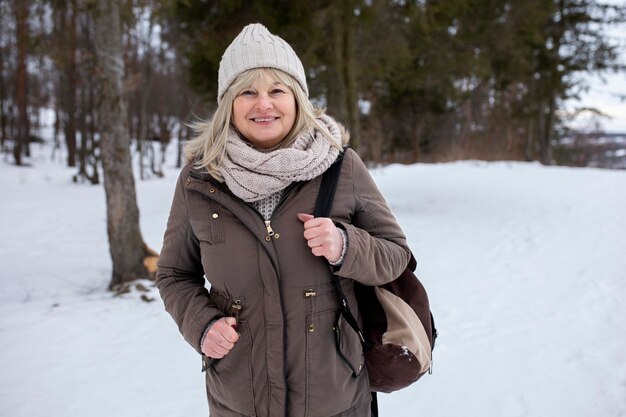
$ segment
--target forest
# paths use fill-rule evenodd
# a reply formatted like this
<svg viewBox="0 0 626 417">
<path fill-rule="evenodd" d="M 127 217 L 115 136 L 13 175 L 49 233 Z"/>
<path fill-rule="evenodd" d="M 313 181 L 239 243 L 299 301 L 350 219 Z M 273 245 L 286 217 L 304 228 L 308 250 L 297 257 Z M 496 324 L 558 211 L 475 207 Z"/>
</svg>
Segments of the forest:
<svg viewBox="0 0 626 417">
<path fill-rule="evenodd" d="M 623 70 L 619 42 L 606 35 L 606 27 L 626 21 L 626 6 L 587 0 L 430 0 L 255 1 L 233 0 L 115 0 L 120 16 L 123 65 L 123 98 L 126 102 L 127 134 L 138 157 L 141 178 L 162 174 L 162 149 L 173 140 L 182 145 L 193 133 L 186 125 L 199 118 L 209 118 L 215 106 L 217 71 L 222 51 L 246 23 L 259 21 L 293 45 L 307 69 L 312 99 L 345 124 L 351 132 L 352 146 L 367 160 L 381 162 L 443 161 L 470 158 L 490 160 L 509 159 L 555 163 L 554 147 L 567 130 L 567 115 L 562 112 L 563 101 L 575 97 L 585 88 L 583 75 Z M 27 163 L 30 144 L 43 139 L 32 133 L 46 120 L 53 119 L 54 152 L 62 154 L 68 166 L 76 167 L 76 179 L 100 183 L 101 141 L 98 118 L 98 70 L 95 20 L 96 0 L 0 0 L 0 127 L 1 151 L 17 165 Z"/>
<path fill-rule="evenodd" d="M 0 149 L 5 163 L 37 168 L 30 158 L 33 143 L 50 143 L 50 156 L 74 170 L 73 182 L 105 185 L 107 228 L 112 264 L 111 290 L 137 278 L 154 276 L 158 253 L 146 245 L 140 229 L 135 180 L 163 176 L 167 145 L 176 144 L 176 166 L 181 167 L 183 143 L 193 137 L 192 122 L 209 118 L 216 107 L 217 71 L 223 51 L 246 23 L 261 22 L 292 45 L 306 68 L 311 100 L 346 126 L 351 134 L 351 146 L 369 163 L 437 162 L 464 159 L 538 161 L 546 165 L 561 163 L 585 166 L 585 159 L 564 158 L 558 142 L 569 133 L 564 103 L 586 89 L 584 74 L 624 71 L 619 41 L 607 35 L 606 28 L 626 22 L 626 5 L 585 0 L 402 0 L 282 1 L 266 2 L 239 0 L 0 0 Z"/>
</svg>

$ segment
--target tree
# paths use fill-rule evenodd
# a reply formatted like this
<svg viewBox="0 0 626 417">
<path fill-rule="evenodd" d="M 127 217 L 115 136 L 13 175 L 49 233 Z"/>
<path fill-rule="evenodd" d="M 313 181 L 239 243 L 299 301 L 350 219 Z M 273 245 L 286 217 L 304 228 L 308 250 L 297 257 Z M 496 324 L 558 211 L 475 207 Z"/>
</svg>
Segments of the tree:
<svg viewBox="0 0 626 417">
<path fill-rule="evenodd" d="M 75 182 L 84 179 L 95 185 L 100 183 L 99 168 L 100 164 L 99 149 L 99 143 L 96 137 L 95 114 L 95 87 L 93 79 L 98 70 L 95 61 L 96 52 L 93 41 L 93 27 L 91 16 L 87 13 L 81 13 L 80 19 L 79 44 L 80 59 L 78 75 L 79 81 L 78 128 L 80 132 L 80 146 L 78 152 L 79 167 L 78 172 L 74 177 Z"/>
<path fill-rule="evenodd" d="M 9 81 L 12 73 L 12 53 L 13 47 L 11 39 L 11 34 L 13 33 L 11 8 L 9 2 L 0 1 L 0 152 L 8 152 L 8 140 L 11 135 L 10 128 L 12 118 L 11 111 L 13 104 L 14 95 L 12 91 L 13 83 Z"/>
<path fill-rule="evenodd" d="M 601 72 L 620 68 L 618 60 L 618 45 L 611 42 L 604 33 L 604 28 L 608 25 L 626 21 L 626 6 L 612 5 L 591 0 L 549 0 L 547 7 L 553 13 L 543 22 L 542 41 L 535 49 L 535 75 L 534 91 L 536 102 L 537 150 L 539 159 L 544 163 L 552 163 L 552 146 L 559 121 L 557 111 L 561 101 L 575 95 L 574 91 L 583 83 L 578 76 L 582 72 Z"/>
<path fill-rule="evenodd" d="M 336 118 L 347 126 L 351 135 L 351 146 L 358 150 L 360 135 L 360 114 L 358 106 L 359 98 L 357 58 L 357 24 L 360 18 L 355 12 L 358 8 L 361 2 L 356 0 L 343 0 L 337 2 L 333 2 L 321 10 L 318 28 L 321 35 L 327 38 L 327 42 L 320 42 L 318 52 L 321 59 L 330 64 L 324 66 L 325 70 L 320 71 L 326 85 L 324 94 L 328 108 Z"/>
<path fill-rule="evenodd" d="M 130 138 L 127 117 L 127 111 L 123 86 L 124 64 L 120 12 L 121 0 L 92 0 L 91 5 L 93 11 L 95 34 L 94 41 L 99 71 L 96 80 L 98 87 L 96 107 L 102 153 L 103 172 L 107 206 L 107 226 L 110 250 L 113 266 L 110 288 L 138 278 L 147 278 L 150 274 L 146 266 L 146 259 L 156 254 L 144 244 L 139 225 L 139 212 L 136 200 L 135 185 L 132 171 L 130 149 Z"/>
<path fill-rule="evenodd" d="M 79 13 L 77 0 L 57 0 L 52 3 L 55 7 L 55 18 L 59 21 L 55 28 L 55 37 L 58 42 L 59 79 L 59 96 L 60 112 L 67 150 L 67 164 L 70 168 L 76 166 L 77 141 L 76 137 L 77 125 L 76 117 L 77 111 L 78 70 L 77 65 L 77 22 Z"/>
<path fill-rule="evenodd" d="M 18 112 L 17 137 L 14 138 L 14 143 L 13 154 L 16 165 L 22 165 L 22 156 L 29 144 L 29 127 L 28 110 L 27 79 L 28 75 L 26 65 L 29 36 L 28 18 L 29 12 L 30 2 L 25 1 L 17 1 L 14 6 L 15 10 L 17 31 L 17 66 L 15 100 L 17 104 Z"/>
</svg>

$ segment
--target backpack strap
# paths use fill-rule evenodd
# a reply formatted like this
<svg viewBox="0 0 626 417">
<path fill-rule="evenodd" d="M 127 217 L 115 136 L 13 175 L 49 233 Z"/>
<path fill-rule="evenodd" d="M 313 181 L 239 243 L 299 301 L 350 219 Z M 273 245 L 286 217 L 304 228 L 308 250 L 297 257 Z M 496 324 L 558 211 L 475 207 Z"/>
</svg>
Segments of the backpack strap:
<svg viewBox="0 0 626 417">
<path fill-rule="evenodd" d="M 315 207 L 313 213 L 314 217 L 328 217 L 331 211 L 338 181 L 345 152 L 345 150 L 339 154 L 339 155 L 335 161 L 322 175 L 322 180 L 316 201 Z"/>
<path fill-rule="evenodd" d="M 314 212 L 314 217 L 328 217 L 331 211 L 336 190 L 339 178 L 345 150 L 341 153 L 336 161 L 324 172 L 315 205 Z M 350 310 L 348 303 L 337 276 L 333 273 L 332 278 L 333 284 L 338 298 L 341 311 L 348 323 L 359 336 L 364 352 L 370 350 L 370 345 L 365 340 L 356 320 Z M 370 405 L 372 417 L 378 417 L 378 405 L 376 392 L 371 392 L 372 398 Z"/>
<path fill-rule="evenodd" d="M 336 190 L 339 178 L 345 150 L 339 156 L 337 160 L 326 170 L 322 176 L 322 180 L 316 201 L 314 212 L 314 217 L 328 217 L 331 211 Z M 333 274 L 332 279 L 335 290 L 337 294 L 341 311 L 348 323 L 358 335 L 365 351 L 370 349 L 367 344 L 355 318 L 350 309 L 347 299 L 344 294 L 337 276 Z"/>
</svg>

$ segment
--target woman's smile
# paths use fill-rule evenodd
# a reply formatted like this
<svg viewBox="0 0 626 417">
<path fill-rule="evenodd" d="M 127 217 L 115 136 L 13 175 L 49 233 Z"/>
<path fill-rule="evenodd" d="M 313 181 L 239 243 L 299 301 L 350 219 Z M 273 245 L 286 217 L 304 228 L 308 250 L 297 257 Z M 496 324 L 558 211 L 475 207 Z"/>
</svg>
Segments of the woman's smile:
<svg viewBox="0 0 626 417">
<path fill-rule="evenodd" d="M 233 103 L 233 123 L 238 132 L 258 148 L 269 149 L 277 145 L 289 134 L 295 122 L 296 112 L 295 98 L 290 88 L 282 84 L 263 77 L 255 81 L 250 87 L 245 89 L 238 94 Z"/>
</svg>

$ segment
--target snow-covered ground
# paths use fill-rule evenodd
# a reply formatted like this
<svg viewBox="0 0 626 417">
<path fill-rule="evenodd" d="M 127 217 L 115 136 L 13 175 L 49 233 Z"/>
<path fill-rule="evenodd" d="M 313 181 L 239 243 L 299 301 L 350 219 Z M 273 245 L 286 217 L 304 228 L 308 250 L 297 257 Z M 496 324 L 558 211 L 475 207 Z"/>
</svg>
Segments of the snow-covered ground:
<svg viewBox="0 0 626 417">
<path fill-rule="evenodd" d="M 372 171 L 404 229 L 420 264 L 418 271 L 428 290 L 440 335 L 434 354 L 434 372 L 403 392 L 380 396 L 381 416 L 478 417 L 626 417 L 626 241 L 626 171 L 548 167 L 525 163 L 460 162 L 434 165 L 390 166 Z M 147 293 L 138 290 L 116 297 L 106 291 L 110 273 L 103 188 L 70 183 L 74 171 L 48 161 L 49 148 L 33 147 L 35 168 L 19 168 L 0 162 L 0 417 L 183 417 L 208 415 L 198 355 L 183 341 L 153 288 Z M 137 183 L 143 237 L 152 248 L 160 248 L 177 171 L 169 163 L 164 178 Z M 149 302 L 140 300 L 141 294 L 156 300 Z"/>
</svg>

